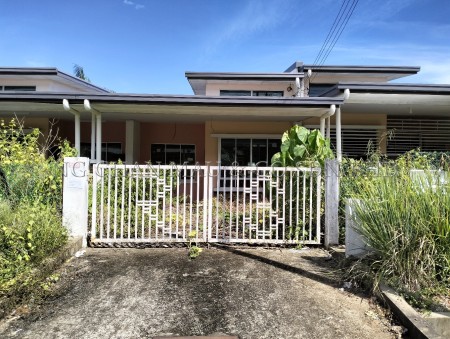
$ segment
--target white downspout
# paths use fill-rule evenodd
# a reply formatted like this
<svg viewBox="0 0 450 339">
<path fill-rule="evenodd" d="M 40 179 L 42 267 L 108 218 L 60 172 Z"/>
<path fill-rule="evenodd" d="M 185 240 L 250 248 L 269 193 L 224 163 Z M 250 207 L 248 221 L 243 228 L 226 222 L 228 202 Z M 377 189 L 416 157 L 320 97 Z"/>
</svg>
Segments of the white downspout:
<svg viewBox="0 0 450 339">
<path fill-rule="evenodd" d="M 102 136 L 101 121 L 101 113 L 95 109 L 91 107 L 89 100 L 85 98 L 84 102 L 84 106 L 85 110 L 90 111 L 92 114 L 91 145 L 91 156 L 92 160 L 95 158 L 96 163 L 101 163 L 101 140 Z M 95 142 L 93 141 L 95 136 Z M 95 143 L 95 148 L 93 147 Z"/>
<path fill-rule="evenodd" d="M 296 77 L 295 81 L 296 87 L 296 97 L 303 97 L 302 82 L 299 77 Z"/>
<path fill-rule="evenodd" d="M 342 149 L 341 130 L 341 110 L 340 105 L 336 110 L 336 149 L 338 163 L 342 161 Z"/>
<path fill-rule="evenodd" d="M 328 112 L 324 114 L 320 117 L 320 131 L 323 136 L 325 136 L 325 119 L 330 117 L 334 114 L 336 110 L 336 106 L 333 104 L 334 105 L 330 105 L 330 108 Z M 329 134 L 328 131 L 327 134 Z"/>
<path fill-rule="evenodd" d="M 91 113 L 91 153 L 90 158 L 92 162 L 95 159 L 96 143 L 95 135 L 96 133 L 96 115 L 94 111 L 92 111 L 89 100 L 85 99 L 84 102 L 84 107 L 86 111 L 90 111 Z"/>
<path fill-rule="evenodd" d="M 101 163 L 101 159 L 102 141 L 102 123 L 100 111 L 99 113 L 97 110 L 96 115 L 96 121 L 97 119 L 96 126 L 96 139 L 97 137 L 96 144 L 96 161 L 97 163 Z"/>
<path fill-rule="evenodd" d="M 80 156 L 80 113 L 72 108 L 71 108 L 68 100 L 67 99 L 63 99 L 63 106 L 64 110 L 69 112 L 73 114 L 75 117 L 75 148 L 78 152 L 78 156 Z"/>
<path fill-rule="evenodd" d="M 336 145 L 337 159 L 340 163 L 342 160 L 342 148 L 341 127 L 341 110 L 340 105 L 337 109 L 336 114 Z M 343 95 L 344 102 L 349 99 L 350 95 L 350 90 L 345 88 L 344 93 L 344 97 Z"/>
</svg>

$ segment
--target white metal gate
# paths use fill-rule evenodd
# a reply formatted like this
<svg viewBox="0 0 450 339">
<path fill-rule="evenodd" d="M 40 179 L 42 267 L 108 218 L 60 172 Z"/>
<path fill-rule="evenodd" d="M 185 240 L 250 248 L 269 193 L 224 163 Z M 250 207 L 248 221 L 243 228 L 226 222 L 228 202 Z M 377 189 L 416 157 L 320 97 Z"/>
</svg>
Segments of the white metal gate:
<svg viewBox="0 0 450 339">
<path fill-rule="evenodd" d="M 209 166 L 117 165 L 100 164 L 93 167 L 91 219 L 91 243 L 163 243 L 195 241 L 200 242 L 256 243 L 320 243 L 320 231 L 322 208 L 322 180 L 320 168 L 234 167 Z"/>
</svg>

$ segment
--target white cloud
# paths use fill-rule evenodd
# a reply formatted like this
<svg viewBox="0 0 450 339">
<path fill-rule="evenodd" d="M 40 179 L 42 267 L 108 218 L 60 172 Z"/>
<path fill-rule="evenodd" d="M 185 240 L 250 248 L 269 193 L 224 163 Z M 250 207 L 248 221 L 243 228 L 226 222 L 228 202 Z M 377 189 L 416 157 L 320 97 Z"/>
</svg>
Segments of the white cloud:
<svg viewBox="0 0 450 339">
<path fill-rule="evenodd" d="M 135 9 L 138 10 L 145 8 L 145 5 L 128 0 L 123 0 L 123 3 L 126 5 L 134 6 Z"/>
<path fill-rule="evenodd" d="M 208 52 L 213 52 L 221 45 L 227 42 L 234 41 L 238 41 L 279 26 L 287 21 L 290 16 L 294 13 L 293 8 L 295 1 L 289 0 L 284 0 L 273 2 L 263 2 L 256 0 L 249 0 L 240 13 L 226 22 L 219 31 L 214 33 L 214 42 L 209 41 Z"/>
<path fill-rule="evenodd" d="M 360 45 L 336 47 L 333 52 L 332 60 L 328 60 L 327 64 L 348 64 L 408 66 L 420 66 L 421 70 L 417 75 L 410 77 L 405 77 L 399 81 L 405 82 L 428 83 L 450 83 L 450 46 L 418 44 L 373 44 L 364 46 Z"/>
</svg>

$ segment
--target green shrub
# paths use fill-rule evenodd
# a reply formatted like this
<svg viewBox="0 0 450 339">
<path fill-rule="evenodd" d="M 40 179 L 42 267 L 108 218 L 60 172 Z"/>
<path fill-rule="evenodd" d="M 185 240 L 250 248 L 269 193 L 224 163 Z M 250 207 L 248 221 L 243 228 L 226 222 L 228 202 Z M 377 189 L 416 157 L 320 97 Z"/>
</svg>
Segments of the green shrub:
<svg viewBox="0 0 450 339">
<path fill-rule="evenodd" d="M 19 121 L 14 119 L 7 123 L 0 121 L 0 297 L 16 285 L 25 284 L 27 274 L 43 260 L 67 242 L 67 231 L 62 225 L 61 207 L 62 197 L 63 157 L 67 155 L 74 155 L 75 151 L 71 148 L 67 142 L 63 142 L 58 146 L 62 156 L 57 160 L 52 157 L 47 157 L 51 142 L 57 140 L 50 136 L 44 144 L 40 144 L 42 136 L 37 128 L 29 133 L 25 133 Z"/>
<path fill-rule="evenodd" d="M 387 281 L 396 286 L 402 286 L 411 291 L 417 291 L 435 286 L 450 286 L 450 186 L 449 177 L 439 172 L 428 160 L 426 155 L 411 152 L 396 160 L 383 163 L 372 163 L 353 161 L 343 162 L 342 191 L 345 196 L 360 200 L 354 207 L 359 232 L 365 241 L 373 250 L 372 255 L 367 258 L 375 275 L 375 286 L 381 281 Z M 416 168 L 426 169 L 422 174 L 411 174 L 410 170 Z"/>
<path fill-rule="evenodd" d="M 72 156 L 76 154 L 76 150 L 70 147 L 67 141 L 62 141 L 56 146 L 60 152 L 60 156 L 57 160 L 52 157 L 48 157 L 49 149 L 56 140 L 50 135 L 42 146 L 39 141 L 42 136 L 37 128 L 28 133 L 24 133 L 22 126 L 17 120 L 13 119 L 7 124 L 0 120 L 0 198 L 8 200 L 13 204 L 17 204 L 23 201 L 39 201 L 45 204 L 54 204 L 61 208 L 62 198 L 62 179 L 63 157 L 68 156 Z"/>
</svg>

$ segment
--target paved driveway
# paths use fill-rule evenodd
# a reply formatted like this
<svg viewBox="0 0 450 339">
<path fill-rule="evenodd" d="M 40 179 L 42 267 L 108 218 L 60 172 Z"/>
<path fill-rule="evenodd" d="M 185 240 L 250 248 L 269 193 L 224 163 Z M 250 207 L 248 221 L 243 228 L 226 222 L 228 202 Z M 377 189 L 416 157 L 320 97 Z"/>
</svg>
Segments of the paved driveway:
<svg viewBox="0 0 450 339">
<path fill-rule="evenodd" d="M 332 262 L 327 260 L 327 253 L 319 249 L 297 251 L 286 249 L 279 250 L 249 249 L 207 249 L 196 260 L 188 260 L 186 249 L 88 249 L 84 257 L 72 259 L 62 270 L 57 294 L 39 308 L 20 318 L 3 324 L 0 336 L 15 338 L 149 338 L 155 336 L 170 336 L 209 335 L 215 333 L 232 334 L 245 338 L 393 338 L 388 328 L 378 319 L 367 300 L 352 293 L 340 290 L 330 269 Z"/>
</svg>

